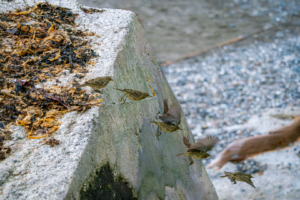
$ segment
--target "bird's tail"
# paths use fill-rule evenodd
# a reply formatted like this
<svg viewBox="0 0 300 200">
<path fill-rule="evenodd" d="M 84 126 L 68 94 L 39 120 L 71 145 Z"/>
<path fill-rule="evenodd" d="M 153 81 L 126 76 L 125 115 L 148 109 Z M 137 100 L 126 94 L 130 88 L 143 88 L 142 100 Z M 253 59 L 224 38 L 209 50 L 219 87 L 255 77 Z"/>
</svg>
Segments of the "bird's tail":
<svg viewBox="0 0 300 200">
<path fill-rule="evenodd" d="M 174 155 L 177 156 L 181 156 L 187 154 L 185 153 L 181 153 L 183 154 Z"/>
<path fill-rule="evenodd" d="M 114 89 L 120 91 L 124 91 L 121 89 L 114 88 Z"/>
</svg>

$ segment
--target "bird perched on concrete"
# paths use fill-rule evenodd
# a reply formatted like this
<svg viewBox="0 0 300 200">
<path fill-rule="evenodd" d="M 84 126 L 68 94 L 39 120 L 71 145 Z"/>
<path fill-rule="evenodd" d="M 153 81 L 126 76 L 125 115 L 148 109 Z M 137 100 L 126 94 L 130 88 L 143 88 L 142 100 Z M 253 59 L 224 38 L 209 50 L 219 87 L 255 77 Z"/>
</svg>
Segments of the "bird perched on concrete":
<svg viewBox="0 0 300 200">
<path fill-rule="evenodd" d="M 93 88 L 95 90 L 103 89 L 110 81 L 114 81 L 113 80 L 112 78 L 108 76 L 103 76 L 105 77 L 100 77 L 86 81 L 84 84 L 80 85 L 80 87 L 84 86 L 88 86 Z"/>
<path fill-rule="evenodd" d="M 218 142 L 218 138 L 210 135 L 211 136 L 208 136 L 199 140 L 198 142 L 191 145 L 188 139 L 184 136 L 183 137 L 183 142 L 188 149 L 187 152 L 180 154 L 179 154 L 175 156 L 180 156 L 185 155 L 189 156 L 190 160 L 190 165 L 191 165 L 195 162 L 191 159 L 204 159 L 209 157 L 212 156 L 208 153 L 207 152 L 212 149 L 217 142 Z"/>
<path fill-rule="evenodd" d="M 236 184 L 236 181 L 246 182 L 247 183 L 253 187 L 255 188 L 254 184 L 252 183 L 251 178 L 255 178 L 253 176 L 249 174 L 245 174 L 241 172 L 235 172 L 233 173 L 229 172 L 225 172 L 224 170 L 225 176 L 220 176 L 221 178 L 228 177 L 233 184 Z"/>
<path fill-rule="evenodd" d="M 135 90 L 127 89 L 116 89 L 115 87 L 115 89 L 124 93 L 125 95 L 121 98 L 120 103 L 123 99 L 124 100 L 122 104 L 124 104 L 127 98 L 130 100 L 134 101 L 138 101 L 144 99 L 148 97 L 150 97 L 150 95 L 148 93 Z M 125 100 L 124 98 L 125 96 Z"/>
<path fill-rule="evenodd" d="M 173 104 L 170 108 L 169 110 L 168 107 L 168 103 L 166 98 L 164 101 L 164 112 L 162 116 L 159 116 L 159 118 L 164 122 L 149 121 L 156 124 L 160 129 L 161 130 L 165 132 L 173 132 L 180 129 L 181 130 L 179 126 L 181 118 L 181 111 L 180 104 L 178 103 Z M 160 135 L 157 131 L 157 136 L 161 135 L 161 132 Z"/>
</svg>

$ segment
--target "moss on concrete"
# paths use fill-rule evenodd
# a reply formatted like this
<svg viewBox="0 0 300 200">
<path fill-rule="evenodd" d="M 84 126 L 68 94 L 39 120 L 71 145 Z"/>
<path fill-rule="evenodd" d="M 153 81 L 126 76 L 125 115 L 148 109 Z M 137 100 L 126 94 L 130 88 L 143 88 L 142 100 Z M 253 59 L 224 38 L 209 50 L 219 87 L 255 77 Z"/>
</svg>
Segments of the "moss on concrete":
<svg viewBox="0 0 300 200">
<path fill-rule="evenodd" d="M 96 170 L 96 172 L 91 174 L 91 176 L 83 185 L 80 192 L 80 199 L 83 200 L 96 200 L 94 199 L 101 200 L 135 200 L 136 198 L 133 194 L 132 190 L 129 186 L 127 181 L 125 180 L 120 176 L 114 177 L 113 172 L 111 169 L 109 164 L 107 162 L 107 164 L 101 167 L 101 169 Z"/>
</svg>

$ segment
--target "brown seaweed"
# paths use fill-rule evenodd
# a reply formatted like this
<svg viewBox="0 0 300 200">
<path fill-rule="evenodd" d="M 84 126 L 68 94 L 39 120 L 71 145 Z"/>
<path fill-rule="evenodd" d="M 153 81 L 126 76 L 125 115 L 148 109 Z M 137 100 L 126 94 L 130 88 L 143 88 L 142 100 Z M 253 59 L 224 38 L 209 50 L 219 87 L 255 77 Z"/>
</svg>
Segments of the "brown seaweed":
<svg viewBox="0 0 300 200">
<path fill-rule="evenodd" d="M 28 138 L 36 139 L 48 136 L 58 129 L 60 124 L 59 119 L 64 113 L 74 110 L 79 111 L 83 111 L 99 104 L 101 100 L 96 94 L 92 95 L 81 89 L 73 86 L 74 82 L 64 86 L 56 84 L 46 88 L 37 88 L 36 85 L 53 80 L 57 80 L 65 69 L 75 74 L 74 78 L 79 77 L 84 77 L 88 70 L 87 66 L 92 63 L 92 59 L 96 57 L 95 53 L 87 36 L 96 36 L 93 33 L 80 30 L 75 27 L 75 21 L 78 15 L 73 13 L 70 9 L 64 8 L 46 3 L 38 3 L 33 7 L 28 7 L 5 13 L 0 13 L 0 120 L 3 127 L 1 128 L 0 157 L 4 159 L 11 149 L 8 147 L 4 147 L 3 141 L 9 138 L 2 135 L 8 132 L 9 126 L 13 124 L 25 126 L 28 134 Z"/>
</svg>

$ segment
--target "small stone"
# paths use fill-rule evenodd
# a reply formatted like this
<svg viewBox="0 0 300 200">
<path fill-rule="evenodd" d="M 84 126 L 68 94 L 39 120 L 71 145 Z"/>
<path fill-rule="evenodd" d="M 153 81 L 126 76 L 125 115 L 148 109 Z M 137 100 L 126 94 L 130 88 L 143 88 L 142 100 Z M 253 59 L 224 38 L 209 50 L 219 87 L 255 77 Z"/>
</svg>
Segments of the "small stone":
<svg viewBox="0 0 300 200">
<path fill-rule="evenodd" d="M 276 32 L 276 37 L 279 38 L 283 38 L 284 36 L 285 35 L 281 32 Z"/>
</svg>

